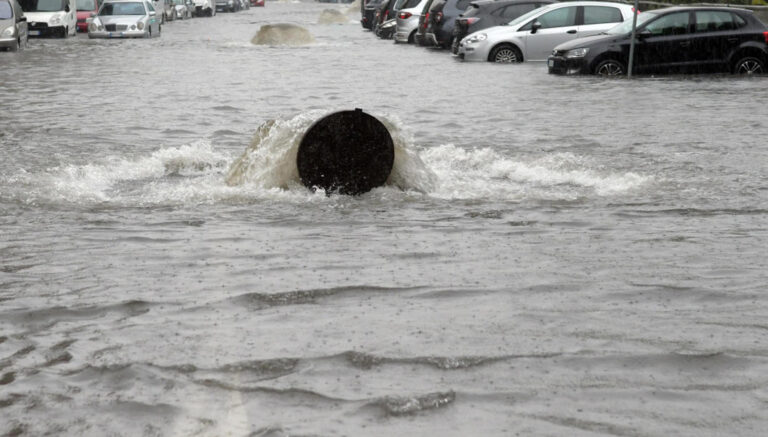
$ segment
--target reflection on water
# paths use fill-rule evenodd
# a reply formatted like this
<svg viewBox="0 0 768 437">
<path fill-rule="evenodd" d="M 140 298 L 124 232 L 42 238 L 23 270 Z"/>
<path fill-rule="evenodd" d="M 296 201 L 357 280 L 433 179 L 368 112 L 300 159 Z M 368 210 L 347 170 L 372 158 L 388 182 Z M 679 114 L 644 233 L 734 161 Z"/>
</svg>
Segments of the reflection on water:
<svg viewBox="0 0 768 437">
<path fill-rule="evenodd" d="M 378 40 L 360 28 L 354 7 L 347 24 L 319 24 L 325 8 L 346 12 L 348 6 L 270 1 L 265 8 L 165 24 L 162 38 L 135 41 L 33 40 L 28 50 L 0 57 L 0 306 L 0 435 L 390 435 L 397 434 L 478 435 L 759 435 L 766 426 L 766 315 L 766 163 L 765 79 L 722 76 L 643 78 L 631 80 L 549 77 L 540 63 L 508 66 L 458 63 L 445 53 Z M 384 120 L 396 144 L 395 168 L 387 184 L 359 197 L 316 194 L 300 185 L 294 163 L 297 144 L 308 125 L 329 112 L 360 107 Z M 315 42 L 304 46 L 253 45 L 250 41 L 263 25 L 292 22 L 308 30 Z"/>
</svg>

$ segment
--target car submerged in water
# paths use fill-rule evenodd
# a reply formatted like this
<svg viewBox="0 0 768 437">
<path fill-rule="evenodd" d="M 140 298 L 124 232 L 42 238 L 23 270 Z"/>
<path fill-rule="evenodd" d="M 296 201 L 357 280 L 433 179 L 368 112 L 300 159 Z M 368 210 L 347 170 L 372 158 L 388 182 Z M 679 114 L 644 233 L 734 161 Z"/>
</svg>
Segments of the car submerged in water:
<svg viewBox="0 0 768 437">
<path fill-rule="evenodd" d="M 729 72 L 740 74 L 763 74 L 768 72 L 768 29 L 750 10 L 721 7 L 673 7 L 640 13 L 637 20 L 633 73 L 684 73 Z M 612 76 L 627 74 L 632 26 L 631 19 L 601 35 L 576 40 L 557 46 L 548 60 L 548 72 L 558 74 L 593 74 Z"/>
<path fill-rule="evenodd" d="M 18 51 L 27 45 L 27 21 L 21 8 L 15 0 L 0 0 L 0 49 L 5 49 L 11 51 Z"/>
<path fill-rule="evenodd" d="M 151 2 L 136 0 L 106 0 L 89 25 L 88 34 L 89 38 L 150 38 L 161 34 L 161 23 Z"/>
<path fill-rule="evenodd" d="M 28 23 L 28 35 L 44 37 L 47 36 L 54 36 L 63 38 L 76 35 L 77 27 L 76 7 L 75 0 L 20 0 L 20 4 L 23 10 Z"/>
<path fill-rule="evenodd" d="M 632 16 L 633 10 L 631 5 L 618 3 L 574 1 L 547 5 L 523 15 L 505 25 L 492 27 L 469 35 L 459 42 L 458 55 L 459 59 L 470 61 L 486 61 L 500 63 L 514 63 L 528 61 L 546 61 L 555 46 L 580 37 L 599 34 L 616 26 Z"/>
</svg>

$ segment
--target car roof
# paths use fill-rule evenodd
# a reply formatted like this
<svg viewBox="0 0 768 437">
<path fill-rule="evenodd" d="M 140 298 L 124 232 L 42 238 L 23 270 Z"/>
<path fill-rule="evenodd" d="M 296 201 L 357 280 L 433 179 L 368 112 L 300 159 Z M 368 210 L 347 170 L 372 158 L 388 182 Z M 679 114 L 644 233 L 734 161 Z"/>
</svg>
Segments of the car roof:
<svg viewBox="0 0 768 437">
<path fill-rule="evenodd" d="M 647 11 L 650 12 L 667 12 L 689 10 L 712 10 L 733 11 L 737 11 L 741 12 L 752 13 L 752 11 L 747 9 L 734 7 L 720 6 L 714 6 L 674 6 L 658 9 Z"/>
</svg>

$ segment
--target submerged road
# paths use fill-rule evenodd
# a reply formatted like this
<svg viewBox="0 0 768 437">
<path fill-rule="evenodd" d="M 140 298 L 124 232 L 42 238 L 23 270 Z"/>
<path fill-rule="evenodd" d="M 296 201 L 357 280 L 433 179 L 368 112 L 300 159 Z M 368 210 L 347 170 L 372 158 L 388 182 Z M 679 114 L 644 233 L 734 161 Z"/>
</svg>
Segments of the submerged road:
<svg viewBox="0 0 768 437">
<path fill-rule="evenodd" d="M 449 54 L 378 40 L 356 24 L 318 25 L 322 10 L 346 6 L 268 2 L 266 8 L 166 24 L 161 38 L 134 41 L 34 40 L 22 53 L 0 53 L 0 401 L 0 435 L 302 435 L 551 435 L 555 436 L 760 435 L 768 425 L 768 262 L 767 79 L 723 76 L 640 78 L 632 81 L 548 76 L 542 64 L 500 65 L 456 63 Z M 395 143 L 394 173 L 386 185 L 358 197 L 312 193 L 300 184 L 294 156 L 303 132 L 324 113 L 358 107 L 386 121 Z M 315 43 L 293 47 L 255 46 L 250 41 L 262 24 L 292 22 L 307 28 Z"/>
</svg>

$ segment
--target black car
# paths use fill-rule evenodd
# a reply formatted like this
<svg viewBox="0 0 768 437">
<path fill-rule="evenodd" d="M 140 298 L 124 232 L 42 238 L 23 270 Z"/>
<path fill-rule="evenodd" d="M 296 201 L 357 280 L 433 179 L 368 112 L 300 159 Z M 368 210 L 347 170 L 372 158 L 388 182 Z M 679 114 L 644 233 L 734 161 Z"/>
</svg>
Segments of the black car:
<svg viewBox="0 0 768 437">
<path fill-rule="evenodd" d="M 640 13 L 637 22 L 633 73 L 701 73 L 705 72 L 766 73 L 768 62 L 768 28 L 748 10 L 722 7 L 673 7 Z M 548 60 L 548 72 L 558 74 L 580 74 L 623 75 L 627 73 L 631 36 L 632 20 L 629 20 L 603 34 L 574 40 L 557 46 Z"/>
<path fill-rule="evenodd" d="M 425 4 L 422 10 L 421 14 L 419 18 L 417 30 L 414 36 L 414 42 L 419 45 L 424 46 L 428 44 L 425 38 L 428 23 L 429 15 L 431 9 L 434 4 L 444 0 L 428 0 Z"/>
<path fill-rule="evenodd" d="M 385 0 L 363 0 L 364 5 L 363 8 L 361 23 L 363 28 L 367 29 L 372 30 L 373 28 L 375 13 L 378 8 L 383 2 Z"/>
<path fill-rule="evenodd" d="M 506 24 L 518 17 L 542 6 L 556 2 L 556 0 L 489 0 L 485 1 L 478 1 L 470 3 L 468 9 L 454 20 L 453 37 L 451 47 L 454 54 L 458 53 L 458 43 L 461 39 L 470 34 L 486 28 Z"/>
<path fill-rule="evenodd" d="M 467 9 L 470 4 L 470 0 L 446 0 L 440 2 L 437 6 L 433 6 L 430 12 L 425 38 L 429 45 L 447 48 L 451 46 L 454 33 L 455 19 Z"/>
<path fill-rule="evenodd" d="M 395 17 L 393 10 L 397 0 L 384 0 L 380 3 L 379 3 L 375 11 L 372 25 L 371 29 L 379 36 L 378 28 L 386 21 L 390 19 Z"/>
</svg>

